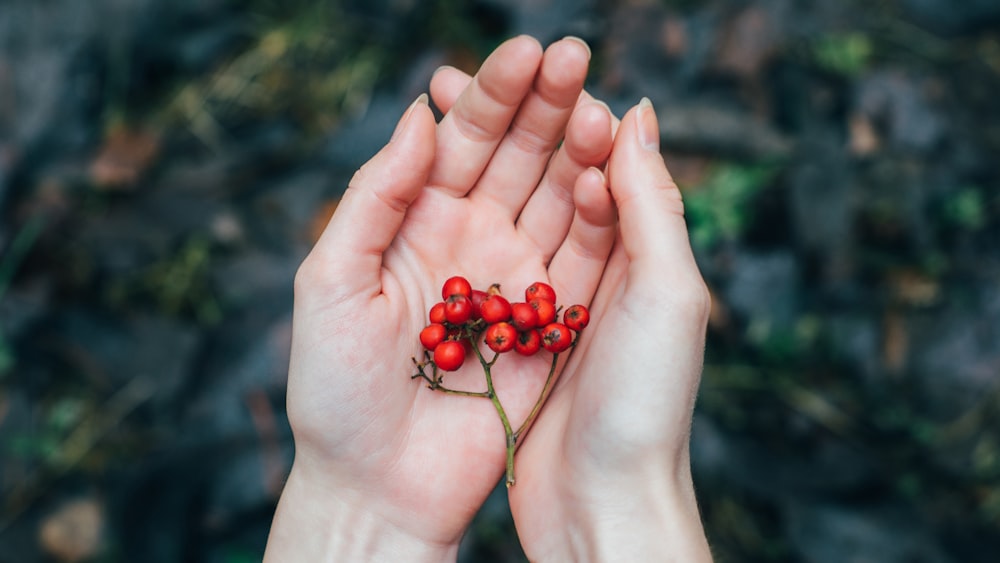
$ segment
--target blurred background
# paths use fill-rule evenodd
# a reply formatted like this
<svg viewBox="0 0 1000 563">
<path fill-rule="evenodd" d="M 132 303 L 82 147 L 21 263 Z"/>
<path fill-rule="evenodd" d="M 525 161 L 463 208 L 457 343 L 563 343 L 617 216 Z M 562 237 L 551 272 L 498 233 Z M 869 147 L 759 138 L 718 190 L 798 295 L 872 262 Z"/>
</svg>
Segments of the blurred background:
<svg viewBox="0 0 1000 563">
<path fill-rule="evenodd" d="M 293 449 L 283 407 L 294 271 L 329 217 L 351 173 L 387 140 L 398 118 L 441 63 L 473 71 L 494 46 L 512 34 L 531 33 L 545 44 L 571 33 L 589 41 L 594 52 L 589 89 L 620 114 L 646 94 L 660 110 L 663 151 L 685 197 L 693 244 L 714 297 L 705 372 L 694 425 L 693 464 L 704 521 L 718 561 L 928 563 L 994 561 L 1000 546 L 1000 5 L 993 0 L 582 0 L 1 0 L 0 5 L 0 562 L 239 562 L 259 560 Z M 500 489 L 479 514 L 462 545 L 461 561 L 524 561 Z"/>
</svg>

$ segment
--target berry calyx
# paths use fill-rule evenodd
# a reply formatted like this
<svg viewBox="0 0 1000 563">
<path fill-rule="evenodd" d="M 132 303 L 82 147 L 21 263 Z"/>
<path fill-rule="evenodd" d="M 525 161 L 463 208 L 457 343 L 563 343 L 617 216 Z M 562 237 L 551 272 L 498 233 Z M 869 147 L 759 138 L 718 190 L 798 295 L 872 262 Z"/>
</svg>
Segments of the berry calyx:
<svg viewBox="0 0 1000 563">
<path fill-rule="evenodd" d="M 466 354 L 464 345 L 460 342 L 452 340 L 442 342 L 434 349 L 433 358 L 434 363 L 440 370 L 447 371 L 455 371 L 459 369 L 464 362 Z"/>
<path fill-rule="evenodd" d="M 467 279 L 461 276 L 454 276 L 445 281 L 442 288 L 442 299 L 446 300 L 453 295 L 461 295 L 471 299 L 472 295 L 472 289 L 471 285 Z"/>
<path fill-rule="evenodd" d="M 545 326 L 555 321 L 557 315 L 556 308 L 553 302 L 540 298 L 535 298 L 529 301 L 529 305 L 536 310 L 538 317 L 538 326 Z"/>
<path fill-rule="evenodd" d="M 531 356 L 538 352 L 541 346 L 542 340 L 539 330 L 533 329 L 519 333 L 514 343 L 514 350 L 519 354 L 525 356 Z"/>
<path fill-rule="evenodd" d="M 419 338 L 422 345 L 428 350 L 433 351 L 440 343 L 444 341 L 447 336 L 448 330 L 443 324 L 433 323 L 423 329 L 420 333 Z"/>
<path fill-rule="evenodd" d="M 574 331 L 579 332 L 589 324 L 590 317 L 589 310 L 583 305 L 576 304 L 570 307 L 563 312 L 563 321 L 566 326 Z"/>
<path fill-rule="evenodd" d="M 453 294 L 444 302 L 444 314 L 447 322 L 456 325 L 461 325 L 471 319 L 473 306 L 471 300 L 463 294 Z"/>
<path fill-rule="evenodd" d="M 481 315 L 484 321 L 488 324 L 493 324 L 509 320 L 512 312 L 511 305 L 507 299 L 497 293 L 489 296 L 483 303 L 481 307 Z"/>
<path fill-rule="evenodd" d="M 514 326 L 506 322 L 499 322 L 489 326 L 486 331 L 484 339 L 487 346 L 492 350 L 499 353 L 507 352 L 514 349 L 518 334 Z"/>
<path fill-rule="evenodd" d="M 546 350 L 553 353 L 559 353 L 564 351 L 572 345 L 572 335 L 568 327 L 561 323 L 550 323 L 544 327 L 541 332 L 541 346 Z"/>
<path fill-rule="evenodd" d="M 526 331 L 534 328 L 538 326 L 538 314 L 532 306 L 527 303 L 519 302 L 511 305 L 511 323 L 520 331 Z"/>
<path fill-rule="evenodd" d="M 555 304 L 556 300 L 556 294 L 553 288 L 549 285 L 543 282 L 535 282 L 528 287 L 525 291 L 525 300 L 529 302 L 533 299 L 543 299 Z"/>
</svg>

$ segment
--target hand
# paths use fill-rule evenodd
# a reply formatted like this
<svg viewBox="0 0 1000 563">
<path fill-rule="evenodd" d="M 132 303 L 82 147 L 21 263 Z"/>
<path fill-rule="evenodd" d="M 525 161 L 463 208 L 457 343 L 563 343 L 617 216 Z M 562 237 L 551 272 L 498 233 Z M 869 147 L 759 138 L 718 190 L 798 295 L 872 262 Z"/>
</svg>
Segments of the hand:
<svg viewBox="0 0 1000 563">
<path fill-rule="evenodd" d="M 549 279 L 571 301 L 590 302 L 604 268 L 606 256 L 587 251 L 594 226 L 575 219 L 570 195 L 576 177 L 590 166 L 603 165 L 611 148 L 611 117 L 605 106 L 593 103 L 578 104 L 590 51 L 575 39 L 556 42 L 543 53 L 536 41 L 521 36 L 505 43 L 496 50 L 436 127 L 430 109 L 419 100 L 405 113 L 390 143 L 355 175 L 332 220 L 296 277 L 293 345 L 288 388 L 288 411 L 296 446 L 296 459 L 274 521 L 265 560 L 306 560 L 335 556 L 341 559 L 369 559 L 405 554 L 407 560 L 454 558 L 462 533 L 504 469 L 504 432 L 489 400 L 446 396 L 408 378 L 415 371 L 409 357 L 419 354 L 418 334 L 445 278 L 461 273 L 479 288 L 495 282 L 514 288 Z M 540 358 L 514 359 L 496 367 L 497 392 L 513 419 L 525 417 L 541 387 L 549 365 Z M 483 391 L 482 371 L 477 364 L 447 376 L 449 387 Z"/>
<path fill-rule="evenodd" d="M 607 230 L 596 232 L 604 241 L 591 240 L 590 248 L 615 245 L 591 308 L 591 324 L 584 331 L 546 405 L 517 454 L 518 483 L 509 490 L 511 509 L 522 545 L 530 560 L 547 561 L 711 561 L 695 502 L 691 480 L 688 443 L 693 405 L 702 367 L 704 341 L 710 300 L 689 245 L 680 193 L 670 178 L 659 152 L 659 130 L 652 106 L 645 100 L 627 113 L 618 129 L 608 167 L 611 197 L 607 195 L 604 176 L 594 169 L 582 175 L 576 185 L 579 213 L 603 220 L 618 211 L 620 238 Z"/>
</svg>

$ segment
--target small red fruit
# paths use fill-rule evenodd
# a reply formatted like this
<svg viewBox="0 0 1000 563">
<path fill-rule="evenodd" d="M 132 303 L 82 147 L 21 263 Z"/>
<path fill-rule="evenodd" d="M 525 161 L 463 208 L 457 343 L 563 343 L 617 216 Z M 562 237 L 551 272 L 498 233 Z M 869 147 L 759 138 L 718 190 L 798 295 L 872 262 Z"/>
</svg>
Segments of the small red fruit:
<svg viewBox="0 0 1000 563">
<path fill-rule="evenodd" d="M 563 321 L 566 326 L 574 331 L 579 332 L 589 324 L 590 317 L 588 309 L 583 305 L 576 304 L 570 307 L 563 312 Z"/>
<path fill-rule="evenodd" d="M 543 282 L 535 282 L 526 289 L 525 292 L 526 301 L 530 302 L 533 299 L 543 299 L 555 304 L 556 300 L 556 294 L 553 288 L 549 285 Z"/>
<path fill-rule="evenodd" d="M 481 311 L 482 304 L 486 301 L 489 296 L 489 294 L 483 291 L 474 289 L 471 296 L 472 306 L 472 314 L 471 318 L 475 320 L 482 318 Z"/>
<path fill-rule="evenodd" d="M 466 354 L 465 348 L 461 342 L 450 340 L 441 343 L 435 348 L 433 356 L 433 361 L 438 368 L 444 371 L 456 371 L 463 365 Z"/>
<path fill-rule="evenodd" d="M 445 307 L 445 303 L 437 303 L 430 309 L 429 314 L 429 321 L 432 323 L 442 324 L 446 322 Z"/>
<path fill-rule="evenodd" d="M 510 324 L 506 322 L 499 322 L 489 326 L 485 332 L 485 341 L 488 347 L 492 350 L 499 353 L 507 352 L 514 348 L 518 335 L 516 329 Z"/>
<path fill-rule="evenodd" d="M 433 323 L 426 327 L 420 332 L 419 337 L 421 344 L 428 350 L 432 351 L 447 337 L 447 329 L 443 324 Z"/>
<path fill-rule="evenodd" d="M 534 328 L 538 326 L 538 314 L 530 304 L 518 302 L 511 305 L 511 323 L 520 331 L 526 331 Z"/>
<path fill-rule="evenodd" d="M 572 343 L 572 334 L 567 326 L 561 323 L 550 323 L 542 330 L 541 334 L 542 340 L 541 344 L 548 352 L 557 353 L 564 351 L 570 347 Z"/>
<path fill-rule="evenodd" d="M 555 321 L 557 315 L 554 303 L 542 298 L 536 298 L 529 301 L 529 303 L 536 311 L 538 315 L 538 326 L 544 326 Z"/>
<path fill-rule="evenodd" d="M 488 324 L 493 324 L 509 320 L 512 312 L 511 305 L 507 299 L 500 295 L 496 294 L 491 296 L 483 302 L 481 309 L 482 318 Z"/>
<path fill-rule="evenodd" d="M 519 354 L 526 356 L 531 356 L 538 352 L 541 346 L 542 339 L 540 333 L 535 329 L 530 330 L 519 333 L 514 343 L 514 350 Z"/>
<path fill-rule="evenodd" d="M 453 295 L 461 295 L 471 299 L 472 295 L 472 287 L 468 280 L 460 276 L 454 276 L 445 281 L 442 288 L 442 299 L 446 300 Z"/>
<path fill-rule="evenodd" d="M 460 325 L 468 321 L 472 315 L 472 301 L 467 297 L 461 294 L 453 294 L 445 300 L 444 308 L 444 312 L 447 322 L 456 325 Z"/>
</svg>

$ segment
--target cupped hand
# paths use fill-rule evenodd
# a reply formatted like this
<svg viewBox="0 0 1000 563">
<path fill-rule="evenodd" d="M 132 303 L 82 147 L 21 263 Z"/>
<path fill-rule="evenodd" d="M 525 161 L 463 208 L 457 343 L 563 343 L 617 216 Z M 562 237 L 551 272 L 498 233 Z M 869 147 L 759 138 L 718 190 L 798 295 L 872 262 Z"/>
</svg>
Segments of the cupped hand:
<svg viewBox="0 0 1000 563">
<path fill-rule="evenodd" d="M 401 120 L 389 144 L 356 174 L 328 226 L 296 277 L 292 354 L 287 401 L 296 447 L 296 459 L 269 538 L 268 555 L 347 549 L 327 534 L 310 544 L 294 546 L 296 523 L 318 518 L 320 527 L 347 529 L 356 536 L 354 554 L 370 556 L 395 549 L 411 560 L 454 555 L 461 534 L 498 479 L 504 468 L 504 433 L 488 399 L 444 395 L 409 377 L 415 370 L 410 358 L 421 353 L 417 336 L 447 277 L 461 274 L 481 289 L 496 281 L 506 288 L 522 288 L 539 279 L 561 287 L 565 299 L 589 303 L 604 269 L 607 253 L 588 246 L 607 227 L 575 217 L 572 202 L 573 183 L 582 171 L 605 162 L 611 147 L 611 115 L 601 103 L 579 103 L 590 52 L 579 40 L 559 40 L 543 52 L 535 40 L 520 36 L 498 47 L 438 125 L 423 99 L 414 103 Z M 526 415 L 542 387 L 549 363 L 542 358 L 506 358 L 493 369 L 498 393 L 512 419 Z M 463 369 L 446 377 L 449 388 L 484 391 L 482 369 L 469 361 Z"/>
<path fill-rule="evenodd" d="M 691 485 L 688 442 L 694 400 L 701 373 L 709 298 L 689 245 L 680 193 L 669 176 L 659 151 L 659 131 L 653 107 L 645 100 L 624 116 L 614 141 L 606 178 L 595 170 L 583 174 L 576 185 L 577 206 L 594 216 L 618 210 L 619 234 L 603 232 L 604 241 L 592 241 L 592 248 L 615 244 L 591 307 L 591 324 L 583 332 L 549 400 L 517 454 L 518 482 L 508 493 L 521 544 L 531 560 L 673 561 L 710 561 Z M 611 196 L 599 197 L 607 184 Z"/>
</svg>

